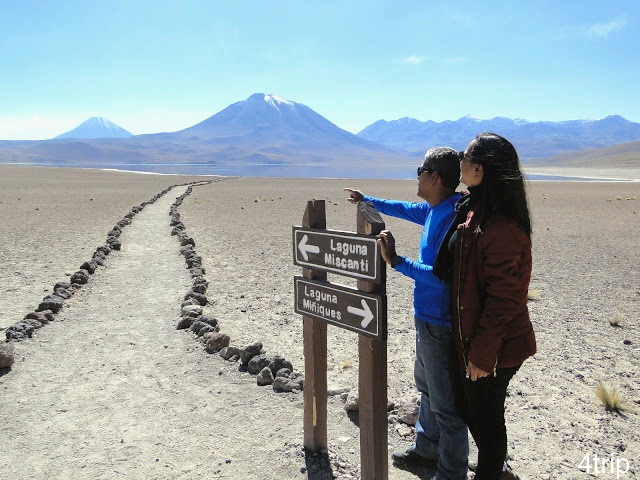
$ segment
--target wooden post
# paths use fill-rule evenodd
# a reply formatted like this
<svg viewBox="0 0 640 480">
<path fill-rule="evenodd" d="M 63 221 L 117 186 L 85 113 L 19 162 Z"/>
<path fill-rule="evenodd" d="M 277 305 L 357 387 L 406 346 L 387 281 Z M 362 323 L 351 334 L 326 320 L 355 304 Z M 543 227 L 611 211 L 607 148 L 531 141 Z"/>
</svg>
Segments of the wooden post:
<svg viewBox="0 0 640 480">
<path fill-rule="evenodd" d="M 385 314 L 384 323 L 380 328 L 385 334 L 379 339 L 375 339 L 359 334 L 359 409 L 361 464 L 361 480 L 388 480 L 388 443 L 387 420 L 387 346 L 386 337 L 387 327 Z M 386 227 L 379 213 L 370 205 L 360 201 L 358 205 L 357 224 L 357 234 L 377 235 Z M 357 288 L 363 291 L 386 295 L 386 265 L 383 261 L 381 284 L 375 284 L 362 280 L 357 280 Z"/>
<path fill-rule="evenodd" d="M 303 334 L 305 365 L 304 405 L 304 446 L 311 451 L 316 452 L 327 446 L 327 323 L 303 315 Z M 308 202 L 303 218 L 303 227 L 326 229 L 326 212 L 324 200 L 314 200 Z M 303 277 L 311 279 L 326 280 L 327 274 L 319 270 L 303 268 Z"/>
</svg>

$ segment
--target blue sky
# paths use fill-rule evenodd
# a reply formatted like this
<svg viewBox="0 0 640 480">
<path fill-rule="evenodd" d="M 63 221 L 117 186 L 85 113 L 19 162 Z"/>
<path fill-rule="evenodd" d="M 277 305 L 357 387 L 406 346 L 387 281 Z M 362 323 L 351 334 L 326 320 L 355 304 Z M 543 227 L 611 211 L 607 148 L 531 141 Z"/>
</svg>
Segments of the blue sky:
<svg viewBox="0 0 640 480">
<path fill-rule="evenodd" d="M 615 113 L 640 123 L 640 3 L 636 0 L 604 1 L 581 0 L 491 1 L 292 1 L 163 1 L 114 0 L 109 2 L 0 0 L 0 139 L 45 139 L 66 132 L 92 116 L 103 116 L 135 134 L 183 130 L 258 91 L 305 104 L 343 129 L 355 133 L 379 119 L 392 120 L 404 117 L 435 121 L 454 120 L 470 113 L 481 118 L 504 116 L 532 121 L 600 118 Z"/>
</svg>

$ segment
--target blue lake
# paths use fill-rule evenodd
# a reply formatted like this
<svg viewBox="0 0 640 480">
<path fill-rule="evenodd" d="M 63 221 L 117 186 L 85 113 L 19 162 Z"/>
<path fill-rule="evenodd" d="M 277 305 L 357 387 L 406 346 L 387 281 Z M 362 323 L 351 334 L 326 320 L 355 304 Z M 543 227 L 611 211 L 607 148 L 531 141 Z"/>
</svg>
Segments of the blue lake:
<svg viewBox="0 0 640 480">
<path fill-rule="evenodd" d="M 303 164 L 289 164 L 285 165 L 269 164 L 248 164 L 237 166 L 224 166 L 212 164 L 165 164 L 102 163 L 71 164 L 61 163 L 31 163 L 27 165 L 69 168 L 80 168 L 111 169 L 136 172 L 200 176 L 205 175 L 275 178 L 342 178 L 365 179 L 416 179 L 416 165 L 412 164 L 387 166 L 388 165 L 366 166 L 323 166 Z M 574 176 L 536 175 L 527 175 L 527 179 L 531 181 L 615 181 L 620 179 L 598 179 Z"/>
</svg>

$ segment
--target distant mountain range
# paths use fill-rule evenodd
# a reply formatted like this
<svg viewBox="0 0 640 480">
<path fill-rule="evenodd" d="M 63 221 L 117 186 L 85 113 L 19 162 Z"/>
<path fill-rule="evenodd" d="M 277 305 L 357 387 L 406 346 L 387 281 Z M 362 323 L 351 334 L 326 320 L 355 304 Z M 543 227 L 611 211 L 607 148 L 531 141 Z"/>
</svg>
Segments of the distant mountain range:
<svg viewBox="0 0 640 480">
<path fill-rule="evenodd" d="M 407 153 L 386 147 L 359 137 L 338 127 L 305 105 L 256 92 L 244 101 L 237 102 L 200 123 L 178 132 L 138 135 L 127 138 L 61 139 L 38 141 L 0 141 L 0 162 L 16 162 L 51 163 L 65 165 L 119 163 L 139 164 L 152 163 L 194 163 L 215 166 L 250 165 L 280 165 L 299 164 L 334 167 L 347 163 L 351 166 L 372 166 L 382 162 L 408 163 Z"/>
<path fill-rule="evenodd" d="M 514 144 L 522 160 L 553 156 L 561 153 L 608 146 L 640 140 L 640 124 L 629 121 L 618 115 L 612 115 L 600 120 L 576 120 L 556 122 L 544 121 L 537 122 L 499 117 L 485 120 L 469 115 L 454 121 L 435 122 L 431 121 L 422 122 L 412 118 L 404 118 L 392 121 L 379 120 L 361 131 L 357 135 L 368 140 L 384 145 L 417 154 L 424 151 L 427 146 L 448 145 L 463 150 L 475 135 L 482 132 L 495 132 L 510 140 Z"/>
<path fill-rule="evenodd" d="M 133 134 L 124 129 L 103 117 L 92 117 L 77 127 L 54 138 L 57 139 L 65 139 L 69 138 L 84 139 L 109 138 L 128 138 L 133 136 Z"/>
<path fill-rule="evenodd" d="M 397 166 L 405 167 L 418 163 L 429 146 L 449 145 L 462 150 L 476 134 L 483 131 L 491 131 L 501 134 L 513 142 L 524 162 L 564 153 L 640 140 L 640 124 L 630 122 L 619 116 L 611 116 L 598 121 L 582 120 L 559 122 L 530 122 L 499 117 L 486 121 L 468 115 L 456 121 L 426 122 L 405 118 L 389 122 L 380 120 L 355 135 L 340 128 L 305 105 L 267 94 L 257 93 L 243 101 L 237 102 L 194 126 L 175 132 L 131 136 L 129 132 L 101 117 L 91 118 L 75 129 L 51 140 L 35 141 L 0 141 L 0 163 L 24 163 L 84 166 L 114 164 L 194 164 L 218 167 L 257 166 L 255 174 L 260 175 L 260 165 L 304 165 L 326 167 L 338 175 L 342 167 L 349 168 L 349 176 L 357 176 L 357 169 L 393 169 Z"/>
</svg>

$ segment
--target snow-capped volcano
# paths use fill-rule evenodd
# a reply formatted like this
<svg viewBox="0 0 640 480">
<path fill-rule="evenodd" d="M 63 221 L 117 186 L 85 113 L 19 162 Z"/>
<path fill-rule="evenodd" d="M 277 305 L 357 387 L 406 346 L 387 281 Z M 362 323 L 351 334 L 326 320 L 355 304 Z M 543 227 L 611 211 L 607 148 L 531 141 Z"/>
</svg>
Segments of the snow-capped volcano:
<svg viewBox="0 0 640 480">
<path fill-rule="evenodd" d="M 274 95 L 264 95 L 264 100 L 271 105 L 278 109 L 280 104 L 283 104 L 287 106 L 291 107 L 295 109 L 295 103 L 281 98 Z"/>
<path fill-rule="evenodd" d="M 304 145 L 310 148 L 322 148 L 344 146 L 365 148 L 377 151 L 385 151 L 384 147 L 358 137 L 340 128 L 305 105 L 278 97 L 272 94 L 256 93 L 246 99 L 233 104 L 202 122 L 177 133 L 193 140 L 215 142 L 224 142 L 234 144 L 241 142 L 256 145 Z"/>
<path fill-rule="evenodd" d="M 127 138 L 133 136 L 131 133 L 103 117 L 91 117 L 77 127 L 54 138 L 56 139 L 77 138 L 91 139 L 96 138 Z"/>
</svg>

